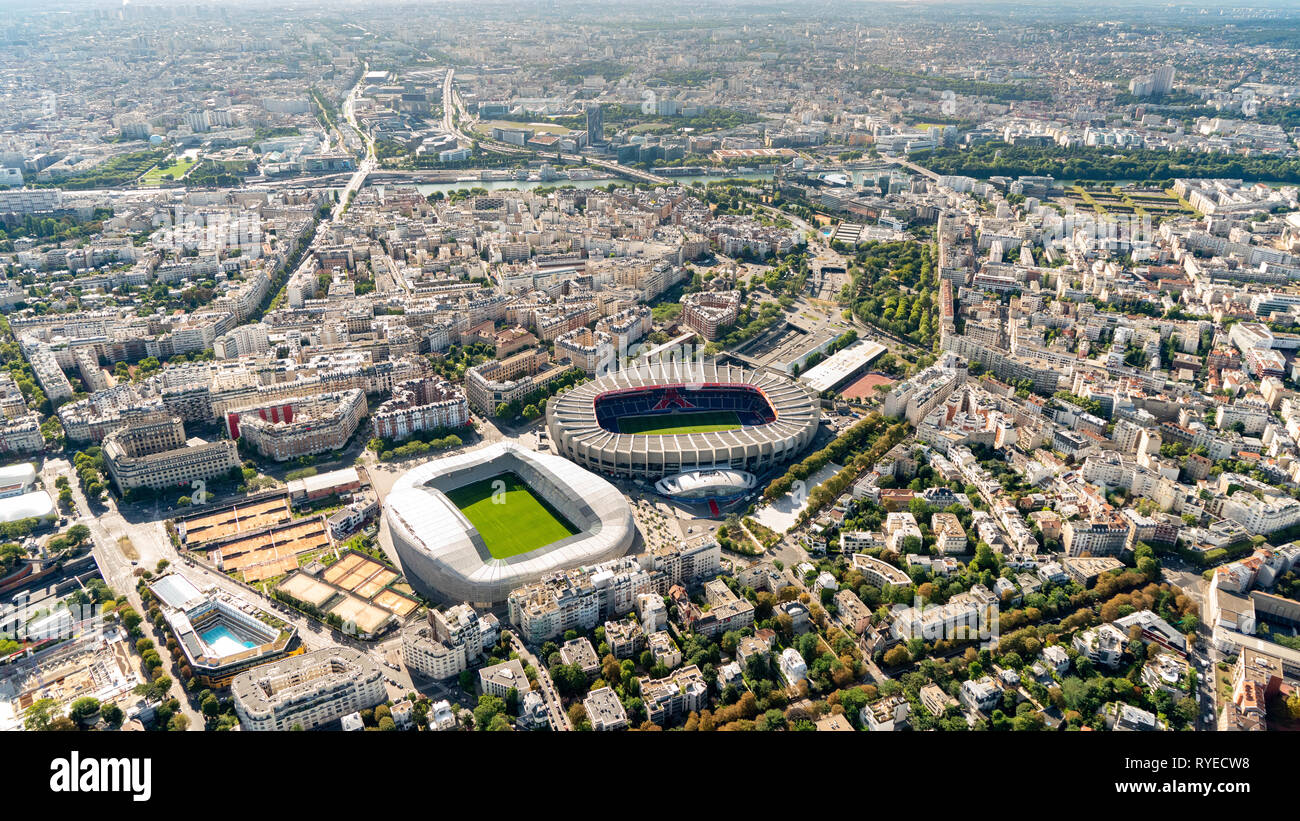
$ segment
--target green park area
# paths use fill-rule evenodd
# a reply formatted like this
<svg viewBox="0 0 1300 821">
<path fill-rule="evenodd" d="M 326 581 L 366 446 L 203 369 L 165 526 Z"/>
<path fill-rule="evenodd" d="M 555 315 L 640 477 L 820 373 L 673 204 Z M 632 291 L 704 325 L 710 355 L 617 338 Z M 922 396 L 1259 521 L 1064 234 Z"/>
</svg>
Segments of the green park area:
<svg viewBox="0 0 1300 821">
<path fill-rule="evenodd" d="M 144 174 L 141 179 L 141 185 L 156 186 L 170 180 L 180 180 L 197 164 L 197 160 L 186 158 L 181 158 L 167 166 L 156 165 Z"/>
</svg>

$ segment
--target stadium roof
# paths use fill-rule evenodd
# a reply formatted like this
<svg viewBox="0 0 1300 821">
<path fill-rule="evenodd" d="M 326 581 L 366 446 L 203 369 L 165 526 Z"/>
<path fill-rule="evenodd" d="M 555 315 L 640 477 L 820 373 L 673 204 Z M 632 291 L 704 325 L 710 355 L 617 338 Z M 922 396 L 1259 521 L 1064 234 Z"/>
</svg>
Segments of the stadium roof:
<svg viewBox="0 0 1300 821">
<path fill-rule="evenodd" d="M 554 571 L 615 558 L 631 547 L 635 533 L 630 508 L 621 493 L 608 481 L 561 457 L 529 451 L 509 442 L 499 442 L 489 446 L 425 463 L 400 476 L 385 500 L 385 513 L 403 569 L 413 582 L 420 582 L 448 599 L 473 602 L 502 602 L 511 590 Z M 492 557 L 477 530 L 443 492 L 506 472 L 516 473 L 536 492 L 573 522 L 581 532 L 540 548 L 506 558 Z"/>
<path fill-rule="evenodd" d="M 8 523 L 33 518 L 45 519 L 55 517 L 56 513 L 52 499 L 46 491 L 38 490 L 22 495 L 0 498 L 0 523 Z"/>
<path fill-rule="evenodd" d="M 0 491 L 11 485 L 19 486 L 24 488 L 34 482 L 36 475 L 36 469 L 32 463 L 21 463 L 0 467 Z"/>
</svg>

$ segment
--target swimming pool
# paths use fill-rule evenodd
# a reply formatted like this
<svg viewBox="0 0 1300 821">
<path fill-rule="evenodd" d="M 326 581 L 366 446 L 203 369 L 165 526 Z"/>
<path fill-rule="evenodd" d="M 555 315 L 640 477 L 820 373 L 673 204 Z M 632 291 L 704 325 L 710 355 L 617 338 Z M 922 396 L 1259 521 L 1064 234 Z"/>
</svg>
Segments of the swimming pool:
<svg viewBox="0 0 1300 821">
<path fill-rule="evenodd" d="M 255 642 L 241 638 L 227 626 L 219 625 L 201 634 L 202 640 L 220 656 L 231 655 L 257 646 Z"/>
</svg>

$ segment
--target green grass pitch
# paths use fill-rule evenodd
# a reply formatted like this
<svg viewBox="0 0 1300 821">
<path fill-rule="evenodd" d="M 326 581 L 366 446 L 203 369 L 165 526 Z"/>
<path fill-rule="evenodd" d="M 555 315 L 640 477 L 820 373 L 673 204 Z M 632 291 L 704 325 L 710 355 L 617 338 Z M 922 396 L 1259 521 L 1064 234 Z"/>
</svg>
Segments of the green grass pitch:
<svg viewBox="0 0 1300 821">
<path fill-rule="evenodd" d="M 619 432 L 626 434 L 653 435 L 670 435 L 735 430 L 742 427 L 738 415 L 733 411 L 705 411 L 639 416 L 623 417 L 618 419 Z"/>
<path fill-rule="evenodd" d="M 491 556 L 499 560 L 528 552 L 579 533 L 562 515 L 552 509 L 515 474 L 506 473 L 451 490 L 446 495 L 480 533 Z M 499 480 L 506 486 L 502 503 L 493 502 L 494 485 Z"/>
</svg>

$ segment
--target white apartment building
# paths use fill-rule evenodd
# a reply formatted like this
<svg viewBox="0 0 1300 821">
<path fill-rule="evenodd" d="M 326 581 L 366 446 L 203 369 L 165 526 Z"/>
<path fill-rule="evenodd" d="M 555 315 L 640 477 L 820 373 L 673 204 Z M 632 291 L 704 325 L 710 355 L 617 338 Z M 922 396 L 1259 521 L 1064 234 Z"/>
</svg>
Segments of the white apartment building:
<svg viewBox="0 0 1300 821">
<path fill-rule="evenodd" d="M 1300 502 L 1289 497 L 1277 496 L 1267 496 L 1262 500 L 1243 490 L 1237 490 L 1223 503 L 1222 512 L 1223 517 L 1237 522 L 1253 534 L 1269 534 L 1292 526 L 1300 522 Z"/>
<path fill-rule="evenodd" d="M 298 725 L 307 730 L 339 720 L 345 715 L 383 703 L 387 697 L 381 669 L 367 654 L 350 647 L 338 646 L 290 657 L 240 674 L 231 683 L 231 692 L 242 729 L 250 731 L 287 731 Z"/>
<path fill-rule="evenodd" d="M 786 648 L 781 655 L 778 665 L 782 676 L 790 686 L 794 686 L 807 677 L 807 665 L 800 653 L 793 648 Z"/>
</svg>

